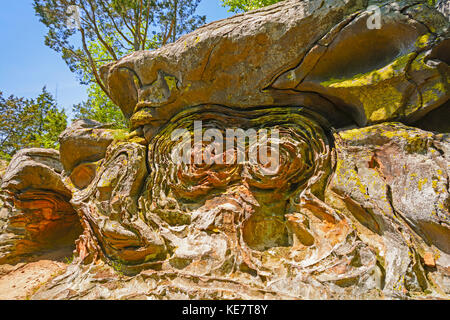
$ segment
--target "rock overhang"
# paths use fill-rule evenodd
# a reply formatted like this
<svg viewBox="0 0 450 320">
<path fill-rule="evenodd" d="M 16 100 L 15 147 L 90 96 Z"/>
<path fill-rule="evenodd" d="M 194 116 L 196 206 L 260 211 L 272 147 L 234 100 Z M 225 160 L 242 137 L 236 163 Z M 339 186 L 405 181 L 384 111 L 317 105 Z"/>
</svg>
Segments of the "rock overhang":
<svg viewBox="0 0 450 320">
<path fill-rule="evenodd" d="M 81 231 L 79 218 L 70 203 L 72 193 L 62 180 L 63 167 L 60 161 L 60 155 L 57 150 L 36 148 L 19 150 L 12 158 L 1 179 L 0 200 L 0 263 L 8 263 L 26 260 L 49 251 L 65 248 L 74 249 L 74 244 Z"/>
<path fill-rule="evenodd" d="M 103 68 L 102 73 L 111 96 L 131 121 L 132 130 L 144 124 L 155 127 L 161 127 L 180 111 L 201 105 L 218 105 L 243 110 L 259 107 L 300 106 L 322 112 L 335 127 L 345 127 L 352 123 L 362 126 L 389 121 L 412 123 L 446 102 L 449 97 L 449 88 L 448 45 L 448 20 L 426 4 L 407 1 L 394 2 L 378 1 L 382 24 L 380 29 L 370 29 L 367 22 L 373 12 L 367 8 L 374 3 L 365 1 L 336 2 L 310 1 L 287 1 L 280 4 L 206 25 L 172 43 L 154 51 L 136 52 Z"/>
</svg>

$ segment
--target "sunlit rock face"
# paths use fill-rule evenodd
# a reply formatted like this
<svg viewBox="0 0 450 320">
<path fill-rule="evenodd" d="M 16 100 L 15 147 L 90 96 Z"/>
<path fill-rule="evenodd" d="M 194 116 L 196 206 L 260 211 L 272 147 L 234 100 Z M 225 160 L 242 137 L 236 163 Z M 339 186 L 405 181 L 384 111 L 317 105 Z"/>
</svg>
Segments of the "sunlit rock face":
<svg viewBox="0 0 450 320">
<path fill-rule="evenodd" d="M 130 134 L 114 132 L 98 124 L 76 124 L 61 136 L 61 158 L 63 163 L 72 156 L 69 145 L 95 148 L 95 155 L 83 153 L 64 170 L 64 181 L 72 193 L 71 203 L 81 217 L 84 233 L 77 242 L 78 260 L 67 273 L 36 292 L 34 298 L 121 298 L 204 299 L 261 298 L 287 299 L 384 298 L 447 298 L 450 291 L 449 204 L 450 144 L 447 119 L 449 91 L 449 19 L 426 2 L 308 1 L 288 0 L 266 8 L 210 24 L 158 50 L 134 53 L 101 70 L 113 98 L 130 120 Z M 239 138 L 226 136 L 229 130 L 254 131 L 259 138 L 218 148 L 217 141 L 236 142 Z M 374 13 L 366 8 L 378 3 L 381 22 L 379 30 L 367 27 Z M 251 155 L 267 146 L 279 146 L 278 153 L 271 149 L 252 160 Z M 279 163 L 274 170 L 264 161 L 277 157 Z M 178 162 L 181 149 L 190 161 Z M 107 270 L 103 262 L 110 265 L 124 277 Z M 242 157 L 245 161 L 217 161 Z"/>
<path fill-rule="evenodd" d="M 51 250 L 73 246 L 74 242 L 81 233 L 81 227 L 78 216 L 70 204 L 71 194 L 62 181 L 60 176 L 62 168 L 59 158 L 59 151 L 47 149 L 23 149 L 14 156 L 3 174 L 0 192 L 0 196 L 3 202 L 3 206 L 0 210 L 0 263 L 11 262 Z"/>
</svg>

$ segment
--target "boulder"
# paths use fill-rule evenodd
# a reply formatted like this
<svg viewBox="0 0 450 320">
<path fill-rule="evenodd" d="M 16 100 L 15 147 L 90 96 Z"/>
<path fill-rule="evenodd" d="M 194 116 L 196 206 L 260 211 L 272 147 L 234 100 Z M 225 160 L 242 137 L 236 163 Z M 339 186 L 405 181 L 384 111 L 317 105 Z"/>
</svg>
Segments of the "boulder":
<svg viewBox="0 0 450 320">
<path fill-rule="evenodd" d="M 81 228 L 78 216 L 70 204 L 71 192 L 65 186 L 61 178 L 62 166 L 59 160 L 59 152 L 55 150 L 33 148 L 21 150 L 11 160 L 3 176 L 1 187 L 0 196 L 4 202 L 4 206 L 0 212 L 0 263 L 14 261 L 41 253 L 45 251 L 68 246 L 73 246 L 75 240 L 81 232 Z"/>
<path fill-rule="evenodd" d="M 94 162 L 100 160 L 105 156 L 106 150 L 110 143 L 114 140 L 113 133 L 114 131 L 109 129 L 109 126 L 100 123 L 93 120 L 88 120 L 84 119 L 76 121 L 61 134 L 59 138 L 62 165 L 67 174 L 70 174 L 74 168 L 84 162 Z"/>
<path fill-rule="evenodd" d="M 372 10 L 366 1 L 309 1 L 287 0 L 271 6 L 208 24 L 170 44 L 156 50 L 135 52 L 102 68 L 103 77 L 110 91 L 110 95 L 130 120 L 133 128 L 147 125 L 154 128 L 160 127 L 181 110 L 201 105 L 219 105 L 240 109 L 250 109 L 256 106 L 279 106 L 302 105 L 323 113 L 338 126 L 352 121 L 362 126 L 396 119 L 411 123 L 443 104 L 450 96 L 448 57 L 450 41 L 448 37 L 448 19 L 425 1 L 376 1 L 377 13 Z M 380 25 L 372 27 L 373 13 L 380 19 Z"/>
<path fill-rule="evenodd" d="M 57 150 L 32 148 L 34 149 L 24 149 L 17 152 L 10 162 L 3 176 L 1 187 L 2 189 L 17 193 L 28 190 L 42 189 L 58 193 L 70 198 L 71 194 L 62 181 L 60 175 L 63 169 L 59 160 L 59 153 Z"/>
</svg>

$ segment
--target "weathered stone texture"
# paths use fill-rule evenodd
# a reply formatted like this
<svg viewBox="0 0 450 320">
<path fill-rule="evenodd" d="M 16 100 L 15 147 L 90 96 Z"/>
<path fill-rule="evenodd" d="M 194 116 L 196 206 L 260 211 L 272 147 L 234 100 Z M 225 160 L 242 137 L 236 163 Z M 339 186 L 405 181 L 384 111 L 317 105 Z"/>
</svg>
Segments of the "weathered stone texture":
<svg viewBox="0 0 450 320">
<path fill-rule="evenodd" d="M 155 298 L 160 299 L 351 299 L 359 298 L 394 299 L 448 299 L 450 292 L 450 222 L 449 205 L 450 146 L 448 111 L 449 91 L 449 19 L 426 1 L 310 1 L 286 0 L 275 5 L 206 25 L 173 43 L 156 50 L 134 53 L 101 69 L 112 98 L 130 121 L 130 133 L 111 130 L 97 123 L 86 121 L 76 122 L 61 135 L 61 161 L 64 168 L 63 180 L 72 195 L 71 204 L 80 217 L 84 232 L 77 241 L 77 257 L 67 272 L 40 289 L 32 298 L 83 299 Z M 173 159 L 180 146 L 172 137 L 181 128 L 190 137 L 195 137 L 197 121 L 202 121 L 204 134 L 208 128 L 221 135 L 228 129 L 251 129 L 258 133 L 280 131 L 279 137 L 248 141 L 246 145 L 217 151 L 210 140 L 197 144 L 187 156 L 194 159 L 205 150 L 214 150 L 214 159 L 222 159 L 260 149 L 269 141 L 280 145 L 279 166 L 273 173 L 251 161 L 228 163 L 181 164 Z M 366 22 L 374 15 L 367 7 L 374 4 L 380 5 L 381 29 L 369 29 Z M 19 180 L 8 187 L 23 186 Z"/>
<path fill-rule="evenodd" d="M 401 294 L 402 291 L 426 291 L 433 287 L 437 287 L 448 293 L 449 287 L 447 286 L 450 267 L 450 198 L 448 185 L 450 170 L 449 152 L 450 138 L 449 134 L 435 134 L 395 123 L 390 123 L 361 129 L 357 129 L 340 132 L 336 137 L 338 160 L 335 175 L 330 185 L 330 189 L 337 193 L 344 210 L 350 213 L 349 217 L 356 219 L 359 233 L 362 239 L 366 238 L 376 250 L 385 270 L 385 291 Z M 447 279 L 443 281 L 440 277 Z"/>
<path fill-rule="evenodd" d="M 0 195 L 4 203 L 0 213 L 0 262 L 13 261 L 22 257 L 40 253 L 46 250 L 67 246 L 71 246 L 81 231 L 78 217 L 69 202 L 71 194 L 62 181 L 61 176 L 62 167 L 59 161 L 59 152 L 55 150 L 43 149 L 25 149 L 20 151 L 13 157 L 2 178 Z"/>
<path fill-rule="evenodd" d="M 69 128 L 62 133 L 60 137 L 60 142 L 61 162 L 66 173 L 71 173 L 80 163 L 89 161 L 94 162 L 102 159 L 105 155 L 106 149 L 113 140 L 113 130 L 108 130 L 108 126 L 92 120 L 78 120 L 72 124 Z"/>
</svg>

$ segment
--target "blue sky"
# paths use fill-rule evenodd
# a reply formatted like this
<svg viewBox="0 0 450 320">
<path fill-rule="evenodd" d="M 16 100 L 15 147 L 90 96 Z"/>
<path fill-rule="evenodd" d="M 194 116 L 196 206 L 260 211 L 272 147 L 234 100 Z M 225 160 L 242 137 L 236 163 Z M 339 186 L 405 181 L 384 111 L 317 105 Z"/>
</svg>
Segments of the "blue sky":
<svg viewBox="0 0 450 320">
<path fill-rule="evenodd" d="M 79 84 L 74 75 L 57 53 L 44 45 L 44 38 L 46 31 L 45 26 L 40 23 L 34 12 L 31 0 L 4 1 L 0 13 L 0 37 L 2 45 L 0 49 L 0 89 L 6 97 L 12 94 L 20 97 L 35 98 L 44 86 L 53 94 L 57 94 L 58 105 L 64 108 L 70 114 L 73 105 L 86 99 L 86 87 Z M 221 4 L 219 0 L 202 0 L 197 10 L 197 14 L 206 15 L 208 22 L 228 17 L 231 15 Z"/>
</svg>

